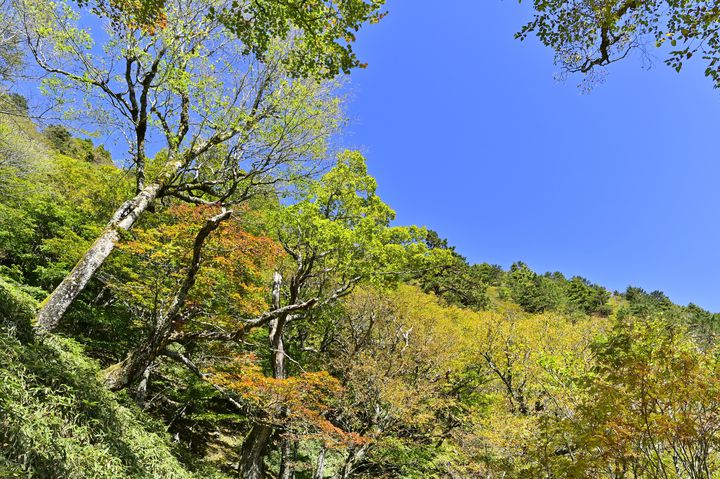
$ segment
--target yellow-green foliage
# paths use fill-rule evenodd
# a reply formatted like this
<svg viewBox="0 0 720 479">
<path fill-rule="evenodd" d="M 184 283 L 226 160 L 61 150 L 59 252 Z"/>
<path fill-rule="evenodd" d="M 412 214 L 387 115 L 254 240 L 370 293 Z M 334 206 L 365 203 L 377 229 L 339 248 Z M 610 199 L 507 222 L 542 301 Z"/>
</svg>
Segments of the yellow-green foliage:
<svg viewBox="0 0 720 479">
<path fill-rule="evenodd" d="M 129 195 L 129 181 L 124 172 L 112 165 L 100 165 L 63 155 L 48 148 L 30 119 L 8 118 L 0 114 L 0 272 L 17 282 L 50 290 L 61 280 L 105 225 L 112 213 Z"/>
</svg>

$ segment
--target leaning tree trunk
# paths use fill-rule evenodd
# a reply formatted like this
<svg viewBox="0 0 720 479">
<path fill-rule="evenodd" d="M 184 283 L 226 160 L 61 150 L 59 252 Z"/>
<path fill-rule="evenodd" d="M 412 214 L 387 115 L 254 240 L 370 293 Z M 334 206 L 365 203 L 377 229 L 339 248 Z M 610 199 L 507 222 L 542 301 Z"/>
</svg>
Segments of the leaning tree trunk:
<svg viewBox="0 0 720 479">
<path fill-rule="evenodd" d="M 112 366 L 105 370 L 105 385 L 112 390 L 119 390 L 136 381 L 160 354 L 165 350 L 188 295 L 194 284 L 201 265 L 203 246 L 210 234 L 219 227 L 219 225 L 233 214 L 233 210 L 223 210 L 222 212 L 208 219 L 196 235 L 194 240 L 192 257 L 182 282 L 166 313 L 157 317 L 151 331 L 140 345 L 127 356 L 125 360 Z"/>
<path fill-rule="evenodd" d="M 115 391 L 123 389 L 140 380 L 145 372 L 151 365 L 166 347 L 169 336 L 173 329 L 173 324 L 171 320 L 163 318 L 151 335 L 137 348 L 134 350 L 121 362 L 111 366 L 103 371 L 105 386 L 109 389 Z"/>
<path fill-rule="evenodd" d="M 264 459 L 267 446 L 271 439 L 274 431 L 272 426 L 255 424 L 245 439 L 242 446 L 239 473 L 240 478 L 245 479 L 264 479 L 265 475 L 265 468 Z"/>
<path fill-rule="evenodd" d="M 216 134 L 215 141 L 207 141 L 197 145 L 177 159 L 166 163 L 164 170 L 154 183 L 144 186 L 133 199 L 126 202 L 114 213 L 109 223 L 87 252 L 82 257 L 73 269 L 43 303 L 38 312 L 36 330 L 41 334 L 46 334 L 55 330 L 66 310 L 83 290 L 103 263 L 113 250 L 120 237 L 121 231 L 127 231 L 133 226 L 141 215 L 149 208 L 160 195 L 164 187 L 170 183 L 178 172 L 193 158 L 207 150 L 211 146 L 228 137 L 226 133 L 225 137 Z"/>
<path fill-rule="evenodd" d="M 49 333 L 56 329 L 64 313 L 82 291 L 93 276 L 113 250 L 120 237 L 120 232 L 129 230 L 135 223 L 142 213 L 154 202 L 161 190 L 161 184 L 153 183 L 142 189 L 133 199 L 126 202 L 114 213 L 113 217 L 103 232 L 84 255 L 73 269 L 63 280 L 43 303 L 38 312 L 36 330 L 42 334 Z"/>
</svg>

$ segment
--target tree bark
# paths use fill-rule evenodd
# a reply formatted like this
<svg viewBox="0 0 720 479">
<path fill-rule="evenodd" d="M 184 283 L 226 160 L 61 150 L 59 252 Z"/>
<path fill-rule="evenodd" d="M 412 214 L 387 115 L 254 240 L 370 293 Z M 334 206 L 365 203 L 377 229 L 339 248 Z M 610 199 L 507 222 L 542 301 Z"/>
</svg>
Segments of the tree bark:
<svg viewBox="0 0 720 479">
<path fill-rule="evenodd" d="M 292 462 L 293 450 L 293 442 L 286 438 L 281 438 L 281 458 L 279 476 L 278 474 L 279 479 L 292 479 L 294 476 L 294 471 Z"/>
<path fill-rule="evenodd" d="M 150 381 L 150 377 L 151 371 L 153 367 L 153 362 L 142 372 L 142 378 L 138 387 L 136 394 L 136 402 L 141 408 L 145 407 L 147 396 L 147 392 L 149 385 Z"/>
<path fill-rule="evenodd" d="M 240 477 L 244 479 L 256 479 L 256 475 L 264 466 L 264 457 L 268 446 L 275 432 L 273 427 L 262 424 L 255 424 L 246 438 L 241 451 L 241 458 Z M 268 325 L 268 339 L 272 355 L 273 378 L 284 379 L 285 375 L 284 359 L 285 357 L 282 339 L 283 329 L 287 315 L 285 314 L 271 320 Z M 274 310 L 280 309 L 280 297 L 282 281 L 282 275 L 276 271 L 273 276 L 272 301 L 272 306 Z"/>
<path fill-rule="evenodd" d="M 120 232 L 130 230 L 142 213 L 149 209 L 161 194 L 164 188 L 172 182 L 178 172 L 187 164 L 213 147 L 235 136 L 241 130 L 232 129 L 218 132 L 207 140 L 196 144 L 189 150 L 181 154 L 171 152 L 170 157 L 174 159 L 166 163 L 163 172 L 154 183 L 143 187 L 132 200 L 125 203 L 117 210 L 101 235 L 84 255 L 73 269 L 43 303 L 38 312 L 36 330 L 40 335 L 50 333 L 56 329 L 64 313 L 81 292 L 112 251 L 120 237 Z"/>
<path fill-rule="evenodd" d="M 36 329 L 39 334 L 48 334 L 56 329 L 64 313 L 82 291 L 93 276 L 113 250 L 120 237 L 120 232 L 129 230 L 135 223 L 142 213 L 146 211 L 159 195 L 161 188 L 160 183 L 153 183 L 144 188 L 131 200 L 125 203 L 114 213 L 113 217 L 103 232 L 71 271 L 43 303 L 38 312 Z"/>
<path fill-rule="evenodd" d="M 269 322 L 269 344 L 273 359 L 272 363 L 274 379 L 286 379 L 285 364 L 285 357 L 283 337 L 283 333 L 284 327 L 287 321 L 287 314 L 281 314 Z M 280 290 L 282 282 L 282 276 L 276 271 L 273 277 L 273 286 L 272 295 L 273 309 L 277 310 L 280 309 Z"/>
<path fill-rule="evenodd" d="M 348 479 L 353 473 L 358 462 L 364 458 L 368 448 L 367 444 L 359 447 L 351 447 L 341 469 L 335 474 L 334 479 Z"/>
<path fill-rule="evenodd" d="M 163 352 L 167 344 L 167 339 L 173 328 L 173 324 L 171 320 L 164 319 L 157 325 L 155 330 L 146 341 L 133 351 L 121 362 L 111 366 L 104 371 L 104 382 L 107 388 L 114 391 L 120 390 L 140 380 L 145 372 L 156 358 Z"/>
<path fill-rule="evenodd" d="M 264 462 L 265 452 L 273 433 L 273 428 L 269 426 L 256 424 L 245 439 L 242 446 L 239 473 L 239 477 L 243 479 L 264 479 L 265 473 L 265 466 Z"/>
</svg>

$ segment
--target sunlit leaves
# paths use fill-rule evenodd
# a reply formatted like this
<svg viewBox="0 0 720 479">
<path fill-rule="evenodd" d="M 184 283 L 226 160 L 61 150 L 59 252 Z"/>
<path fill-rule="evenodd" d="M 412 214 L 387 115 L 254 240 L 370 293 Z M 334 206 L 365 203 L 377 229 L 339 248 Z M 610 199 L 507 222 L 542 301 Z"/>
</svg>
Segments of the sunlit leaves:
<svg viewBox="0 0 720 479">
<path fill-rule="evenodd" d="M 241 215 L 237 219 L 224 223 L 205 245 L 202 266 L 188 300 L 189 315 L 197 320 L 210 322 L 221 327 L 237 327 L 237 317 L 255 314 L 264 309 L 267 299 L 264 287 L 268 270 L 280 253 L 277 245 L 268 238 L 251 234 L 244 229 Z M 129 301 L 146 313 L 159 314 L 167 307 L 173 293 L 184 276 L 192 251 L 193 238 L 204 221 L 213 214 L 213 208 L 178 205 L 168 210 L 157 224 L 135 229 L 129 238 L 119 246 L 121 255 L 113 261 L 113 288 L 125 301 Z"/>
<path fill-rule="evenodd" d="M 251 53 L 263 58 L 272 47 L 273 42 L 291 40 L 285 62 L 293 75 L 302 77 L 331 78 L 341 73 L 347 73 L 353 68 L 367 66 L 357 58 L 352 46 L 356 39 L 356 34 L 363 25 L 380 21 L 387 13 L 381 10 L 386 0 L 321 0 L 303 1 L 256 0 L 248 2 L 213 2 L 205 15 L 216 19 L 243 42 L 245 53 Z M 119 34 L 139 28 L 151 35 L 161 33 L 172 21 L 168 12 L 168 2 L 160 0 L 76 0 L 80 6 L 110 20 L 113 30 Z"/>
<path fill-rule="evenodd" d="M 696 0 L 680 2 L 660 0 L 643 1 L 633 0 L 572 1 L 562 0 L 533 0 L 536 13 L 533 20 L 523 27 L 516 36 L 522 39 L 533 33 L 545 44 L 555 51 L 557 63 L 567 72 L 579 72 L 587 75 L 587 79 L 592 80 L 603 73 L 603 69 L 610 64 L 623 59 L 634 50 L 644 51 L 645 57 L 650 58 L 650 52 L 646 51 L 650 45 L 661 47 L 667 43 L 672 47 L 667 53 L 665 63 L 680 72 L 684 63 L 695 55 L 701 56 L 706 63 L 705 75 L 711 78 L 717 87 L 720 76 L 718 62 L 720 58 L 720 37 L 718 33 L 718 24 L 720 17 L 716 1 Z"/>
<path fill-rule="evenodd" d="M 375 281 L 398 280 L 414 261 L 423 258 L 428 251 L 421 241 L 423 234 L 422 229 L 413 227 L 392 227 L 388 225 L 396 213 L 376 195 L 376 180 L 368 174 L 364 158 L 357 152 L 347 151 L 340 154 L 336 165 L 317 182 L 311 183 L 301 198 L 278 212 L 275 219 L 279 241 L 302 262 L 314 261 L 313 274 L 320 279 L 334 277 L 341 283 L 354 278 Z"/>
<path fill-rule="evenodd" d="M 275 378 L 266 375 L 254 356 L 246 355 L 240 357 L 216 370 L 212 376 L 211 381 L 238 394 L 254 408 L 259 420 L 265 423 L 270 423 L 284 430 L 286 435 L 307 440 L 320 440 L 328 447 L 346 447 L 352 444 L 359 444 L 367 440 L 358 434 L 344 431 L 331 423 L 326 417 L 333 409 L 335 404 L 344 392 L 338 380 L 334 378 L 324 371 L 314 372 L 306 372 L 284 379 Z"/>
<path fill-rule="evenodd" d="M 365 66 L 356 56 L 352 48 L 356 32 L 366 23 L 377 23 L 385 14 L 382 10 L 385 0 L 291 0 L 287 1 L 269 0 L 257 0 L 249 2 L 234 2 L 230 5 L 223 5 L 213 9 L 213 14 L 227 27 L 242 40 L 248 50 L 261 56 L 274 39 L 292 38 L 286 62 L 294 75 L 330 78 L 341 72 L 348 73 L 352 68 Z"/>
</svg>

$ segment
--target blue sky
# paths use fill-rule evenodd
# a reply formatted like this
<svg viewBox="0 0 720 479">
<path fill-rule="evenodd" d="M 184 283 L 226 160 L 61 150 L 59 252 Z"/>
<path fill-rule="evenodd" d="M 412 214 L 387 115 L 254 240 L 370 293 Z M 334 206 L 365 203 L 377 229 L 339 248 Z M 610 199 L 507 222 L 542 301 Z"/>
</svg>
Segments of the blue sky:
<svg viewBox="0 0 720 479">
<path fill-rule="evenodd" d="M 612 289 L 623 290 L 629 283 L 650 290 L 660 289 L 681 305 L 690 302 L 720 312 L 720 230 L 720 96 L 695 62 L 680 74 L 663 65 L 659 55 L 653 67 L 645 70 L 640 56 L 612 66 L 605 81 L 586 95 L 577 87 L 580 77 L 558 82 L 551 52 L 534 39 L 519 42 L 512 35 L 531 15 L 528 4 L 498 0 L 433 2 L 388 0 L 390 15 L 377 25 L 362 29 L 356 49 L 369 68 L 354 72 L 350 81 L 349 124 L 343 143 L 365 151 L 372 173 L 378 178 L 381 196 L 398 212 L 398 224 L 425 224 L 445 237 L 472 262 L 491 262 L 507 267 L 515 260 L 522 260 L 538 271 L 560 271 L 569 276 L 578 274 Z"/>
</svg>

